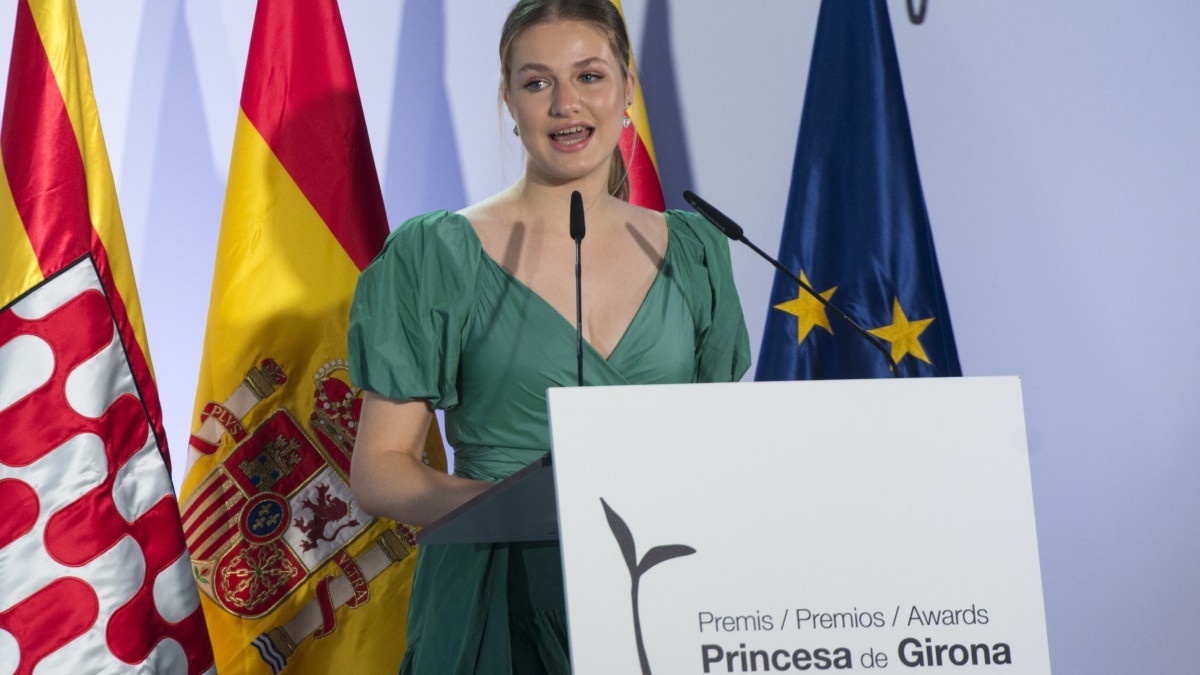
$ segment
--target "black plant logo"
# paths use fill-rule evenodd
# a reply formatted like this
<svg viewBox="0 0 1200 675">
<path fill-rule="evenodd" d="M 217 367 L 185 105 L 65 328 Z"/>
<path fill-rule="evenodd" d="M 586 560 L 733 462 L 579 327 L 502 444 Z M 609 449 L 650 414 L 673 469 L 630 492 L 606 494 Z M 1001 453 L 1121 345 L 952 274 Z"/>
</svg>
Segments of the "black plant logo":
<svg viewBox="0 0 1200 675">
<path fill-rule="evenodd" d="M 692 554 L 696 552 L 692 547 L 684 545 L 670 545 L 652 547 L 639 562 L 636 556 L 636 549 L 632 534 L 623 519 L 601 498 L 601 502 L 609 525 L 619 546 L 631 577 L 631 596 L 634 628 L 639 659 L 643 675 L 652 675 L 646 652 L 641 629 L 638 596 L 641 577 L 652 567 L 667 560 Z"/>
</svg>

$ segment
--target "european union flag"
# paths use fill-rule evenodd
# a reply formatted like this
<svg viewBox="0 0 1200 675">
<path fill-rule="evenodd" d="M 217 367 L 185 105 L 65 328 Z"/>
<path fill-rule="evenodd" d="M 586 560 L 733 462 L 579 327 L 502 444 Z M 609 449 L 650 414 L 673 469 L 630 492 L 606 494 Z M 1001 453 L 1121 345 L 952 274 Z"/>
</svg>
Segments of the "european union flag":
<svg viewBox="0 0 1200 675">
<path fill-rule="evenodd" d="M 884 0 L 824 0 L 820 10 L 779 256 L 781 262 L 884 343 L 904 376 L 959 376 L 961 371 L 920 182 L 887 7 Z M 776 274 L 756 376 L 756 380 L 839 379 L 891 376 L 884 355 L 785 277 Z"/>
</svg>

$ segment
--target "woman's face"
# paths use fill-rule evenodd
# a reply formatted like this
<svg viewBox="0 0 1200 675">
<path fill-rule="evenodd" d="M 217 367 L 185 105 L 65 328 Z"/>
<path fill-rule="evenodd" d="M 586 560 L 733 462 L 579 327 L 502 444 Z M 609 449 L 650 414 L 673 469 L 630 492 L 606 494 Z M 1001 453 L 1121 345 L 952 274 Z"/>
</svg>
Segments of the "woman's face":
<svg viewBox="0 0 1200 675">
<path fill-rule="evenodd" d="M 606 176 L 613 151 L 620 138 L 624 110 L 633 93 L 633 79 L 625 76 L 621 62 L 615 55 L 604 32 L 591 24 L 571 20 L 537 24 L 526 29 L 513 40 L 505 99 L 527 152 L 526 175 L 555 184 L 576 180 L 600 171 Z"/>
</svg>

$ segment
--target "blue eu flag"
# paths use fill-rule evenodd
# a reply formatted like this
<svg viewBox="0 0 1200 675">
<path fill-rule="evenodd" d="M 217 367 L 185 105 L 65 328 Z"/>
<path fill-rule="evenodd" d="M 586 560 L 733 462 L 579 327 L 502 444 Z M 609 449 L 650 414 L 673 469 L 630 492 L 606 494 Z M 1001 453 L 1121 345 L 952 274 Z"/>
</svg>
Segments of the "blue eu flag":
<svg viewBox="0 0 1200 675">
<path fill-rule="evenodd" d="M 780 250 L 779 260 L 825 297 L 883 342 L 904 376 L 959 376 L 961 371 L 920 182 L 888 12 L 884 0 L 824 0 L 820 10 Z M 756 374 L 756 380 L 841 379 L 891 376 L 889 365 L 880 352 L 786 277 L 776 274 Z"/>
</svg>

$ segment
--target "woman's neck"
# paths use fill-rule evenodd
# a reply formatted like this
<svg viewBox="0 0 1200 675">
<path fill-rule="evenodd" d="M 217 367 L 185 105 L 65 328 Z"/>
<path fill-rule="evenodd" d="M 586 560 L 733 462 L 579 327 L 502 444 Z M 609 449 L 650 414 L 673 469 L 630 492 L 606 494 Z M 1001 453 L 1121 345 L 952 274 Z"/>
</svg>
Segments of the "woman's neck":
<svg viewBox="0 0 1200 675">
<path fill-rule="evenodd" d="M 607 216 L 621 202 L 607 192 L 607 181 L 587 179 L 568 184 L 550 185 L 524 177 L 510 188 L 510 193 L 519 211 L 532 222 L 566 222 L 569 212 L 571 196 L 574 191 L 580 191 L 588 221 L 599 224 L 608 220 Z"/>
</svg>

